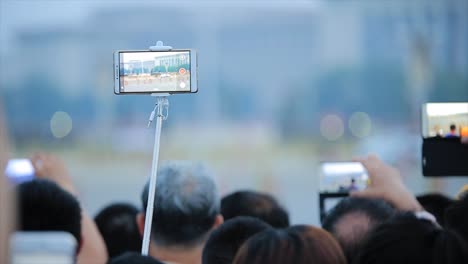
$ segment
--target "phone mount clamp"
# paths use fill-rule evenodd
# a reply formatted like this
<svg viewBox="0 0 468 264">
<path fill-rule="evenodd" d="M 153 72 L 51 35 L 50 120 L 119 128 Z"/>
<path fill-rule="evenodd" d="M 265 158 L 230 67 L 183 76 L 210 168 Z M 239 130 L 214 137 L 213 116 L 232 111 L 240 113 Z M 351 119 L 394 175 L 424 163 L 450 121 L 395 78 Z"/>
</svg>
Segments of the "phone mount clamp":
<svg viewBox="0 0 468 264">
<path fill-rule="evenodd" d="M 151 237 L 151 232 L 153 217 L 154 203 L 156 188 L 158 166 L 159 158 L 160 141 L 162 126 L 162 122 L 168 118 L 169 105 L 168 96 L 171 94 L 167 93 L 157 94 L 155 93 L 150 95 L 157 97 L 157 101 L 148 121 L 148 129 L 156 116 L 156 122 L 155 137 L 153 151 L 152 167 L 151 172 L 147 205 L 145 216 L 145 223 L 141 253 L 143 255 L 148 255 Z M 150 46 L 148 50 L 155 51 L 168 51 L 172 50 L 172 46 L 164 46 L 162 41 L 158 41 L 155 46 Z"/>
</svg>

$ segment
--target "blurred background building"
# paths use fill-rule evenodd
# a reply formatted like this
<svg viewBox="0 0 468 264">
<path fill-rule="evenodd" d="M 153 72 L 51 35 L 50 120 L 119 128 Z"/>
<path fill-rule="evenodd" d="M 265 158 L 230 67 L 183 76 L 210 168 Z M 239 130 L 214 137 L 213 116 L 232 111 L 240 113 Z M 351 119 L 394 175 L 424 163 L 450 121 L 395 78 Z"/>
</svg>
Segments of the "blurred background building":
<svg viewBox="0 0 468 264">
<path fill-rule="evenodd" d="M 0 5 L 0 96 L 7 114 L 9 132 L 15 148 L 13 157 L 28 156 L 40 149 L 60 154 L 67 162 L 81 191 L 86 206 L 94 212 L 111 201 L 127 200 L 139 203 L 140 191 L 150 172 L 153 131 L 145 127 L 155 99 L 148 96 L 117 96 L 113 94 L 113 51 L 128 49 L 145 49 L 160 40 L 176 48 L 196 48 L 199 53 L 199 94 L 171 96 L 170 117 L 164 125 L 161 151 L 162 159 L 181 159 L 202 160 L 212 167 L 223 194 L 242 188 L 256 189 L 274 193 L 290 210 L 293 223 L 318 223 L 317 174 L 319 161 L 350 160 L 352 156 L 375 152 L 404 171 L 405 180 L 414 192 L 440 191 L 451 195 L 467 180 L 462 178 L 426 179 L 422 177 L 420 166 L 420 108 L 422 103 L 433 101 L 468 101 L 468 2 L 463 0 L 411 1 L 261 1 L 84 1 L 24 1 L 2 0 Z"/>
</svg>

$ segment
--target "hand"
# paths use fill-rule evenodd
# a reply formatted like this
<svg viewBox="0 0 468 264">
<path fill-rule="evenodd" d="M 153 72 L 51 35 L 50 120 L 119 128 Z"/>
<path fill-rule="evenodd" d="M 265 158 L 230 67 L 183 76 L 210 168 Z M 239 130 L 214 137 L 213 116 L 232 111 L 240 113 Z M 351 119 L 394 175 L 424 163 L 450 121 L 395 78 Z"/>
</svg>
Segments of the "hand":
<svg viewBox="0 0 468 264">
<path fill-rule="evenodd" d="M 73 184 L 70 176 L 63 161 L 56 156 L 46 153 L 40 152 L 33 155 L 31 159 L 33 166 L 35 170 L 35 174 L 37 178 L 47 179 L 55 182 L 61 187 L 72 194 L 77 196 L 77 192 Z"/>
<path fill-rule="evenodd" d="M 423 208 L 403 183 L 400 173 L 397 169 L 386 164 L 375 155 L 371 155 L 366 158 L 359 158 L 354 160 L 360 162 L 361 162 L 367 170 L 370 180 L 370 185 L 365 189 L 361 191 L 352 192 L 350 196 L 369 198 L 380 198 L 385 200 L 390 203 L 396 208 L 400 210 L 417 211 L 423 210 Z"/>
<path fill-rule="evenodd" d="M 81 248 L 78 254 L 76 263 L 80 264 L 97 263 L 107 263 L 107 250 L 103 239 L 95 223 L 83 207 L 82 209 L 81 220 L 81 235 L 83 243 L 82 243 Z M 45 153 L 36 153 L 31 159 L 33 165 L 35 169 L 35 174 L 37 178 L 49 179 L 55 182 L 65 190 L 76 196 L 77 196 L 77 192 L 75 189 L 70 176 L 63 161 L 53 155 Z"/>
</svg>

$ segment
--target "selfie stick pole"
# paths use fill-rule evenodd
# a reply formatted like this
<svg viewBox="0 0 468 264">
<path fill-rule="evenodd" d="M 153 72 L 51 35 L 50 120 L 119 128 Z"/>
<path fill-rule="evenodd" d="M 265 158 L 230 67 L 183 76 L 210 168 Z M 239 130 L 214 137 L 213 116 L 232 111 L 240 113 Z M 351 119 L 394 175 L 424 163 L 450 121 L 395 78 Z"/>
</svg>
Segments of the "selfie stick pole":
<svg viewBox="0 0 468 264">
<path fill-rule="evenodd" d="M 160 141 L 162 126 L 162 122 L 168 118 L 169 101 L 167 97 L 171 94 L 151 94 L 157 97 L 157 101 L 155 106 L 151 114 L 149 119 L 148 128 L 156 115 L 156 124 L 155 137 L 153 151 L 152 167 L 151 172 L 147 205 L 145 217 L 145 223 L 141 253 L 143 255 L 148 255 L 150 243 L 151 235 L 151 230 L 153 218 L 154 202 L 156 190 L 157 175 L 159 158 Z M 173 48 L 169 46 L 163 46 L 162 41 L 158 41 L 156 45 L 149 48 L 152 51 L 167 51 Z"/>
</svg>

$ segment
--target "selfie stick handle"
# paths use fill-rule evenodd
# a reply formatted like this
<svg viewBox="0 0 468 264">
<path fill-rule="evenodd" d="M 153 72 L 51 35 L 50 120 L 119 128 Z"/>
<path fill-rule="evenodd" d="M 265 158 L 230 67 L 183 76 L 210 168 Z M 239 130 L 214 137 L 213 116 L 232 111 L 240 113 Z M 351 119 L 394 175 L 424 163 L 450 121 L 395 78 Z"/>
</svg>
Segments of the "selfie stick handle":
<svg viewBox="0 0 468 264">
<path fill-rule="evenodd" d="M 145 217 L 145 223 L 141 253 L 143 255 L 148 255 L 151 237 L 151 232 L 153 217 L 154 203 L 156 188 L 158 166 L 159 158 L 160 140 L 163 120 L 166 120 L 168 116 L 168 112 L 169 104 L 167 96 L 170 94 L 152 94 L 152 96 L 157 96 L 157 102 L 151 114 L 149 119 L 148 128 L 156 115 L 156 124 L 155 137 L 153 151 L 152 167 L 151 172 L 147 205 Z M 163 46 L 162 41 L 158 41 L 156 46 L 151 46 L 149 50 L 156 51 L 165 51 L 173 49 L 169 46 Z"/>
</svg>

